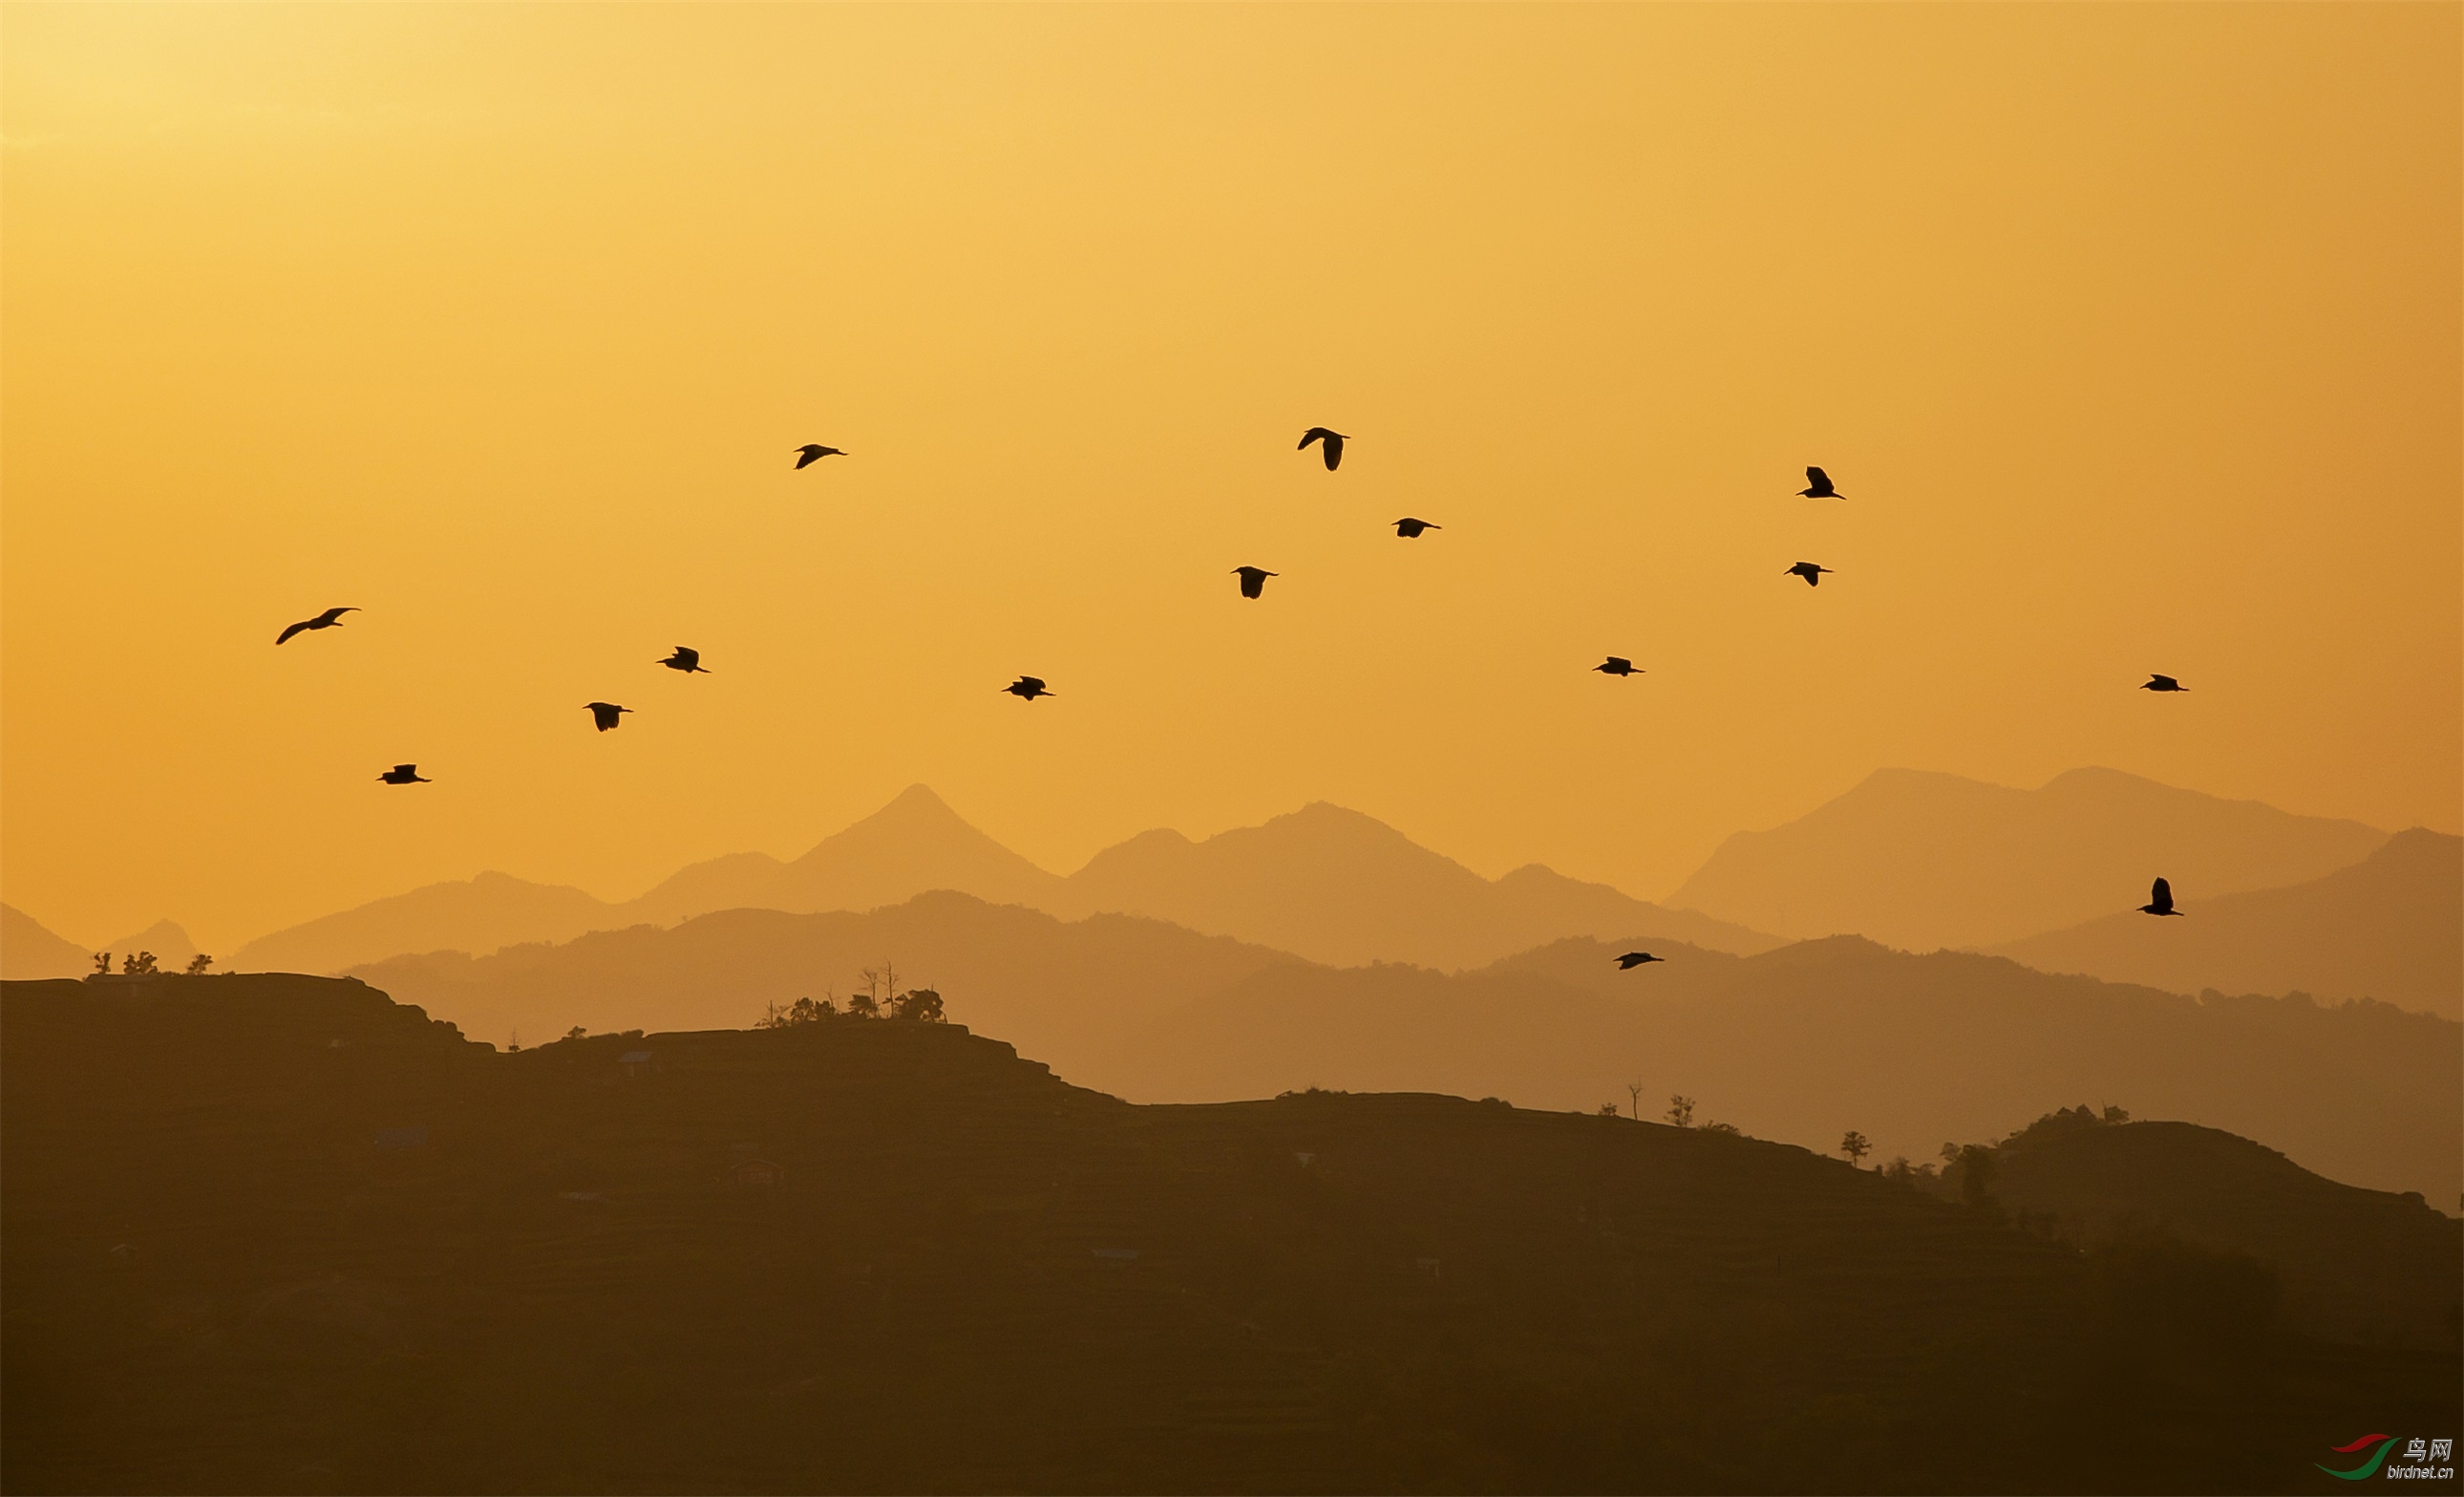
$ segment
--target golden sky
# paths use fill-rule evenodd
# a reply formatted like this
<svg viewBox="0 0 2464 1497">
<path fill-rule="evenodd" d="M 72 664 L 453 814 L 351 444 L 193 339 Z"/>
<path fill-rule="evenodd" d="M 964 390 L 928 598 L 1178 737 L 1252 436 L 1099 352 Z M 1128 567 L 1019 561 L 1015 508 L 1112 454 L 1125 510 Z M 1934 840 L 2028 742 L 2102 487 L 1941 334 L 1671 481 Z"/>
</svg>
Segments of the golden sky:
<svg viewBox="0 0 2464 1497">
<path fill-rule="evenodd" d="M 9 5 L 5 27 L 5 447 L 0 449 L 0 894 L 75 937 L 101 939 L 167 914 L 213 949 L 351 903 L 490 867 L 627 897 L 686 861 L 751 848 L 791 855 L 916 781 L 1055 870 L 1150 826 L 1201 834 L 1332 799 L 1492 874 L 1529 860 L 1659 896 L 1732 830 L 1785 821 L 1891 763 L 2028 785 L 2088 762 L 2305 812 L 2458 830 L 2464 734 L 2459 10 L 2444 5 L 1006 7 Z M 1354 437 L 1338 474 L 1292 446 L 1314 422 Z M 281 624 L 355 604 L 345 627 L 272 647 Z M 1827 466 L 1849 503 L 1797 500 L 1806 463 Z M 651 666 L 677 642 L 703 649 L 708 677 Z M 637 709 L 603 737 L 581 706 L 598 697 Z M 1029 707 L 998 691 L 1024 671 L 1061 693 Z M 1228 570 L 1249 562 L 1282 574 L 1246 604 Z M 373 777 L 408 759 L 436 783 L 394 790 Z M 1802 558 L 1837 568 L 1815 592 L 1780 573 Z M 1410 543 L 1382 527 L 1408 513 L 1446 527 Z M 1617 681 L 1585 669 L 1614 651 L 1649 672 Z M 2158 670 L 2194 688 L 2170 699 L 2132 690 Z M 792 473 L 806 440 L 852 454 Z"/>
</svg>

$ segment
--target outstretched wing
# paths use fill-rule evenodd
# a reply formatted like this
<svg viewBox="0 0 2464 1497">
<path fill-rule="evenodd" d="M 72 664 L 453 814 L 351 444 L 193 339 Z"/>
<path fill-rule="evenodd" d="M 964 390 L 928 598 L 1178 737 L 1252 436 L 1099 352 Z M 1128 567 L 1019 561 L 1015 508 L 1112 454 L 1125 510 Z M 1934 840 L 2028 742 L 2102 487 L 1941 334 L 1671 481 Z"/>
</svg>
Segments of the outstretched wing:
<svg viewBox="0 0 2464 1497">
<path fill-rule="evenodd" d="M 823 453 L 815 447 L 807 447 L 799 450 L 799 458 L 795 466 L 799 471 L 817 460 Z"/>
<path fill-rule="evenodd" d="M 1806 470 L 1806 475 L 1810 485 L 1817 489 L 1830 487 L 1830 481 L 1824 470 L 1817 466 L 1809 466 Z"/>
<path fill-rule="evenodd" d="M 688 669 L 697 666 L 699 661 L 698 651 L 691 648 L 680 645 L 674 648 L 674 657 Z"/>
<path fill-rule="evenodd" d="M 356 608 L 347 606 L 326 608 L 319 617 L 317 623 L 320 626 L 329 627 L 338 623 L 341 615 L 350 611 L 360 611 Z"/>
<path fill-rule="evenodd" d="M 1338 467 L 1342 457 L 1344 439 L 1338 434 L 1327 432 L 1323 441 L 1323 449 L 1326 468 L 1331 472 Z"/>
<path fill-rule="evenodd" d="M 297 634 L 309 628 L 312 625 L 308 620 L 290 624 L 280 631 L 276 640 L 277 647 Z"/>
<path fill-rule="evenodd" d="M 1298 450 L 1305 451 L 1309 445 L 1332 434 L 1328 429 L 1313 427 L 1306 430 L 1298 445 Z"/>
</svg>

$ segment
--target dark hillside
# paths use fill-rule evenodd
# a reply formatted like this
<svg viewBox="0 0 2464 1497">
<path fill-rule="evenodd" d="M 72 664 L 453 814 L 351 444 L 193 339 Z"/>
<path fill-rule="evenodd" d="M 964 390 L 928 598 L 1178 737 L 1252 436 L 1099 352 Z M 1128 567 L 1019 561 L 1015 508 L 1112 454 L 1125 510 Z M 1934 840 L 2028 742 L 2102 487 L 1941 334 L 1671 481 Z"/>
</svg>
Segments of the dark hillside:
<svg viewBox="0 0 2464 1497">
<path fill-rule="evenodd" d="M 1304 1094 L 1243 1104 L 1139 1108 L 1078 1088 L 959 1027 L 850 1018 L 787 1029 L 598 1037 L 501 1055 L 350 981 L 228 978 L 10 984 L 0 995 L 7 1391 L 0 1445 L 10 1490 L 2312 1490 L 2311 1456 L 2365 1428 L 2446 1426 L 2459 1398 L 2453 1355 L 2303 1343 L 2270 1329 L 2246 1270 L 2211 1255 L 2174 1254 L 2159 1307 L 2130 1271 L 1837 1161 L 1747 1138 L 1434 1096 Z"/>
<path fill-rule="evenodd" d="M 2180 1122 L 2101 1123 L 2083 1108 L 2048 1116 L 1997 1147 L 1991 1192 L 2012 1210 L 2054 1214 L 2069 1240 L 2092 1244 L 2153 1230 L 2258 1258 L 2278 1269 L 2288 1312 L 2298 1321 L 2340 1339 L 2453 1348 L 2464 1320 L 2464 1222 L 2431 1209 L 2420 1196 L 2363 1190 L 2313 1175 L 2272 1149 L 2228 1133 Z"/>
</svg>

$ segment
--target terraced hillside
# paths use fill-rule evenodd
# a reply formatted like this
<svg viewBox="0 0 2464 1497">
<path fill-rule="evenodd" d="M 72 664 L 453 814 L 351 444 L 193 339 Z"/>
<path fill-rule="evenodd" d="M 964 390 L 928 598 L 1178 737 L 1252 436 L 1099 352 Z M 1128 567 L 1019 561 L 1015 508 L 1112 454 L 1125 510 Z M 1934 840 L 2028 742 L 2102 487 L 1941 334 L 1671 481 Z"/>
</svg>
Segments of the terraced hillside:
<svg viewBox="0 0 2464 1497">
<path fill-rule="evenodd" d="M 1426 1095 L 1301 1094 L 1241 1104 L 1141 1108 L 1069 1086 L 1001 1044 L 952 1026 L 851 1018 L 789 1029 L 586 1038 L 502 1055 L 357 982 L 297 978 L 170 978 L 136 983 L 17 982 L 0 991 L 0 1271 L 6 1271 L 0 1477 L 11 1490 L 2312 1490 L 2311 1456 L 2365 1428 L 2431 1426 L 2458 1404 L 2454 1354 L 2303 1341 L 2268 1321 L 2265 1268 L 2184 1246 L 2099 1258 L 1805 1151 L 1731 1135 Z"/>
</svg>

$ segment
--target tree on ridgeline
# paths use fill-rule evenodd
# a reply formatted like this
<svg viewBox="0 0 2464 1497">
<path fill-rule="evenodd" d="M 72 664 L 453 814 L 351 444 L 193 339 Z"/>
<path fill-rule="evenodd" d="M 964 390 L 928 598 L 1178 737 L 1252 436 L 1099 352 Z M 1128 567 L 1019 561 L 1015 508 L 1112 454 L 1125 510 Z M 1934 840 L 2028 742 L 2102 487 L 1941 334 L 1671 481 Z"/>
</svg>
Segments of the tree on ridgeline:
<svg viewBox="0 0 2464 1497">
<path fill-rule="evenodd" d="M 939 1024 L 946 1022 L 942 998 L 935 989 L 918 988 L 896 996 L 891 1002 L 889 1010 L 891 1018 L 912 1022 Z"/>
<path fill-rule="evenodd" d="M 193 958 L 185 970 L 187 976 L 205 976 L 213 959 L 209 955 L 200 954 Z"/>
<path fill-rule="evenodd" d="M 1845 1134 L 1839 1146 L 1839 1151 L 1854 1167 L 1861 1167 L 1861 1158 L 1871 1152 L 1871 1142 L 1859 1132 L 1851 1129 Z"/>
<path fill-rule="evenodd" d="M 1625 1084 L 1630 1097 L 1629 1108 L 1634 1120 L 1639 1120 L 1639 1094 L 1645 1084 L 1637 1080 Z"/>
<path fill-rule="evenodd" d="M 94 953 L 94 976 L 107 976 L 111 970 L 112 952 L 105 951 Z"/>
<path fill-rule="evenodd" d="M 1666 1117 L 1670 1124 L 1681 1129 L 1691 1127 L 1694 1109 L 1694 1099 L 1681 1094 L 1671 1096 Z"/>
<path fill-rule="evenodd" d="M 149 951 L 143 951 L 123 958 L 123 976 L 151 976 L 158 972 L 157 958 Z"/>
</svg>

